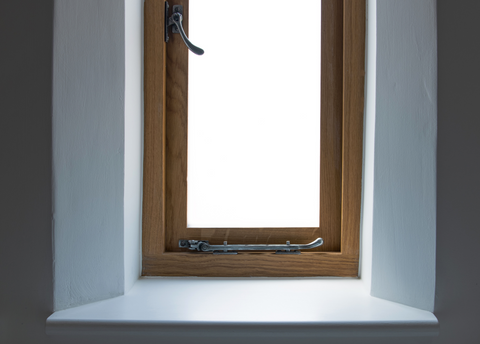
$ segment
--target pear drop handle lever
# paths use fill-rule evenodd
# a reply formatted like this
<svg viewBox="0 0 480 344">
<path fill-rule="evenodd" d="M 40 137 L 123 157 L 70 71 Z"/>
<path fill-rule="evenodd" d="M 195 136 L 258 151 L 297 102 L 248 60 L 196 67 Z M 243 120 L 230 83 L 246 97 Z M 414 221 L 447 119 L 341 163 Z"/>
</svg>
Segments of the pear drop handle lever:
<svg viewBox="0 0 480 344">
<path fill-rule="evenodd" d="M 172 15 L 168 18 L 168 8 L 169 6 L 167 1 L 165 8 L 166 19 L 165 36 L 165 40 L 167 43 L 169 39 L 168 34 L 168 28 L 172 26 L 172 33 L 179 33 L 189 50 L 198 55 L 204 55 L 204 50 L 194 45 L 187 37 L 183 28 L 183 6 L 179 5 L 173 5 L 173 11 Z"/>
</svg>

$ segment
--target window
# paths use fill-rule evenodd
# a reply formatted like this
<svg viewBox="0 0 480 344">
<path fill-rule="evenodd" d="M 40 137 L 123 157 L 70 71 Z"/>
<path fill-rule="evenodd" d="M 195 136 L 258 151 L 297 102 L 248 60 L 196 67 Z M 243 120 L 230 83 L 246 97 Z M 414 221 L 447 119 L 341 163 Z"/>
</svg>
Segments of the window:
<svg viewBox="0 0 480 344">
<path fill-rule="evenodd" d="M 143 275 L 178 276 L 225 276 L 229 277 L 256 276 L 358 276 L 362 153 L 363 141 L 363 104 L 365 29 L 365 2 L 361 0 L 322 0 L 321 41 L 320 169 L 320 218 L 318 227 L 292 228 L 193 228 L 187 227 L 187 187 L 188 51 L 179 37 L 172 37 L 169 43 L 164 43 L 165 0 L 145 0 L 145 86 L 143 232 Z M 293 243 L 304 244 L 312 241 L 318 237 L 324 238 L 324 245 L 298 255 L 276 255 L 270 252 L 240 253 L 236 255 L 219 255 L 185 252 L 178 248 L 179 239 L 209 240 L 213 244 L 220 244 L 225 240 L 237 244 L 278 244 L 289 240 Z M 188 0 L 170 1 L 170 6 L 177 4 L 184 6 L 184 26 L 188 35 Z"/>
</svg>

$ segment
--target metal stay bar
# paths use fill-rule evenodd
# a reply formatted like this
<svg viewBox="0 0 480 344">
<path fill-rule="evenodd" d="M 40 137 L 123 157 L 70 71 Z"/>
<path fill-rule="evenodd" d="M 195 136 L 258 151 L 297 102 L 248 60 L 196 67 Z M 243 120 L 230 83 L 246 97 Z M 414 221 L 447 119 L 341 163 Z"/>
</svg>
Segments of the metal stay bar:
<svg viewBox="0 0 480 344">
<path fill-rule="evenodd" d="M 237 254 L 237 251 L 276 251 L 275 254 L 301 254 L 300 250 L 310 249 L 318 247 L 323 244 L 323 238 L 319 238 L 308 244 L 291 245 L 289 240 L 284 244 L 261 244 L 257 245 L 237 244 L 228 244 L 225 240 L 223 245 L 210 245 L 208 240 L 179 240 L 179 247 L 202 252 L 213 252 L 213 254 Z"/>
</svg>

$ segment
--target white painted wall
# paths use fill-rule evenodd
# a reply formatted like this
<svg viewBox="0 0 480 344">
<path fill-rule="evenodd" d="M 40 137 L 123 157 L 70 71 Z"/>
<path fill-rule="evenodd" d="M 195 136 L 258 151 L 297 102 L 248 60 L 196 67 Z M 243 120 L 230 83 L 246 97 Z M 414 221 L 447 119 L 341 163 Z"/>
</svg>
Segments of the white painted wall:
<svg viewBox="0 0 480 344">
<path fill-rule="evenodd" d="M 0 42 L 3 52 L 0 56 L 0 175 L 0 268 L 3 278 L 0 284 L 0 343 L 142 343 L 175 342 L 167 339 L 116 337 L 49 337 L 44 334 L 45 319 L 53 310 L 51 180 L 52 142 L 52 101 L 53 1 L 25 0 L 21 2 L 0 2 Z M 439 60 L 437 200 L 437 269 L 435 313 L 440 322 L 441 332 L 438 338 L 388 339 L 389 343 L 476 343 L 480 337 L 478 329 L 478 313 L 480 277 L 474 271 L 480 260 L 477 248 L 480 236 L 477 226 L 480 163 L 477 158 L 480 137 L 477 133 L 480 121 L 477 111 L 480 48 L 474 44 L 480 23 L 475 17 L 480 10 L 480 2 L 465 0 L 461 2 L 438 0 L 438 56 Z M 382 0 L 388 14 L 397 11 L 396 2 L 411 6 L 423 3 L 418 1 Z M 344 339 L 323 340 L 327 343 L 384 343 L 385 339 Z M 77 1 L 92 6 L 90 16 L 99 11 L 105 1 L 116 7 L 119 2 L 103 0 L 99 1 Z M 391 22 L 383 21 L 377 28 L 377 32 L 387 30 Z M 113 11 L 103 19 L 108 22 L 118 16 L 118 11 Z M 396 68 L 407 68 L 402 65 L 390 63 L 386 72 Z M 81 17 L 72 17 L 72 25 L 81 22 Z M 377 91 L 383 86 L 377 73 Z M 218 338 L 215 342 L 225 342 L 226 338 Z M 127 281 L 122 273 L 118 280 Z M 110 147 L 114 152 L 118 145 L 114 144 Z M 117 290 L 122 292 L 124 281 Z M 124 220 L 124 214 L 119 212 L 119 217 Z M 310 341 L 299 338 L 302 343 Z M 119 198 L 123 200 L 123 189 Z M 398 106 L 405 105 L 391 101 Z"/>
<path fill-rule="evenodd" d="M 371 289 L 372 263 L 373 218 L 374 167 L 375 122 L 376 88 L 376 64 L 377 44 L 376 38 L 377 22 L 376 13 L 377 1 L 367 1 L 366 60 L 365 108 L 364 135 L 364 147 L 363 168 L 364 174 L 363 178 L 362 195 L 361 249 L 360 260 L 360 276 L 364 283 L 365 287 L 369 293 Z"/>
<path fill-rule="evenodd" d="M 377 1 L 377 35 L 375 121 L 375 147 L 373 227 L 372 278 L 371 295 L 432 311 L 434 306 L 435 270 L 436 192 L 437 87 L 436 0 L 410 0 L 394 1 Z"/>
<path fill-rule="evenodd" d="M 144 0 L 125 0 L 125 104 L 125 138 L 124 177 L 125 181 L 124 188 L 124 271 L 125 277 L 124 286 L 126 292 L 130 289 L 141 274 L 141 217 L 143 165 L 143 4 Z"/>
<path fill-rule="evenodd" d="M 130 102 L 124 103 L 125 69 L 124 1 L 109 0 L 95 1 L 60 0 L 55 2 L 54 14 L 53 89 L 53 203 L 54 263 L 54 309 L 58 310 L 123 294 L 125 285 L 124 274 L 124 175 L 132 176 L 132 170 L 124 171 L 124 123 L 125 105 L 129 106 L 129 120 L 133 113 Z M 128 141 L 135 140 L 129 134 Z M 126 157 L 131 160 L 130 154 Z"/>
<path fill-rule="evenodd" d="M 143 77 L 143 0 L 112 1 L 91 1 L 61 0 L 55 6 L 53 108 L 54 233 L 55 264 L 54 273 L 54 309 L 58 310 L 123 294 L 130 289 L 141 273 L 141 225 Z"/>
</svg>

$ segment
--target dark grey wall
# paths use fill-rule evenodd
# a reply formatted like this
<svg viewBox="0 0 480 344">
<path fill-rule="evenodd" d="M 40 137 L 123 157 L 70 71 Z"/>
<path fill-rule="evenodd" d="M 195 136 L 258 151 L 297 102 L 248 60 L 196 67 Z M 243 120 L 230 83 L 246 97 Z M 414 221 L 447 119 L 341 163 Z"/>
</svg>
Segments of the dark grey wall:
<svg viewBox="0 0 480 344">
<path fill-rule="evenodd" d="M 435 312 L 440 322 L 442 343 L 480 343 L 480 276 L 479 272 L 480 258 L 480 196 L 480 110 L 479 106 L 480 92 L 480 22 L 477 17 L 480 12 L 480 1 L 469 1 L 437 0 L 438 40 L 438 119 L 437 202 L 437 275 Z"/>
<path fill-rule="evenodd" d="M 0 343 L 114 343 L 171 342 L 170 340 L 121 338 L 60 337 L 50 338 L 44 334 L 45 320 L 52 310 L 51 161 L 51 93 L 53 6 L 53 0 L 24 0 L 20 2 L 0 1 L 0 243 Z M 480 208 L 480 133 L 480 112 L 478 108 L 480 91 L 480 47 L 478 43 L 480 3 L 474 0 L 438 0 L 438 134 L 437 257 L 437 291 L 435 312 L 440 322 L 440 336 L 436 338 L 408 338 L 388 340 L 389 344 L 402 343 L 480 343 L 479 320 L 480 292 L 478 266 L 480 262 L 478 213 Z M 385 343 L 386 339 L 331 339 L 322 343 Z"/>
<path fill-rule="evenodd" d="M 52 140 L 52 55 L 53 33 L 53 0 L 26 0 L 22 1 L 0 1 L 0 274 L 0 344 L 33 342 L 34 338 L 41 338 L 44 330 L 44 320 L 52 310 L 52 194 L 51 190 Z"/>
</svg>

